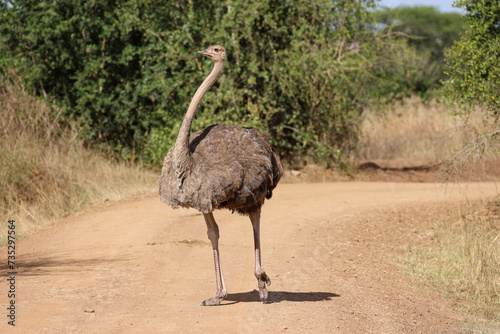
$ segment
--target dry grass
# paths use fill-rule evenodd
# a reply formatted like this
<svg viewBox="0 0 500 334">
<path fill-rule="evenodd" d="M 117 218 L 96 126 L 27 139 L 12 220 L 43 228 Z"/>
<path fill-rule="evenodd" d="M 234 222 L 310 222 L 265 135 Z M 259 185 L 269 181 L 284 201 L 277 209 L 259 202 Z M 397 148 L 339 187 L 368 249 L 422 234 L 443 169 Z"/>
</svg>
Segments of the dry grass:
<svg viewBox="0 0 500 334">
<path fill-rule="evenodd" d="M 390 107 L 384 114 L 374 110 L 368 110 L 364 115 L 364 119 L 361 128 L 362 134 L 358 148 L 355 154 L 357 159 L 366 160 L 415 159 L 437 162 L 448 156 L 453 152 L 464 147 L 469 139 L 469 134 L 462 131 L 463 120 L 451 116 L 452 107 L 434 100 L 424 103 L 419 97 L 411 97 Z M 471 122 L 477 123 L 481 121 L 482 113 L 477 113 Z"/>
<path fill-rule="evenodd" d="M 351 159 L 363 162 L 369 161 L 388 167 L 434 165 L 439 172 L 436 177 L 446 182 L 477 181 L 482 180 L 497 181 L 500 170 L 500 120 L 487 111 L 480 108 L 466 117 L 451 116 L 456 114 L 456 107 L 441 103 L 434 100 L 424 103 L 419 97 L 411 97 L 390 107 L 384 112 L 369 110 L 364 113 L 364 117 L 361 127 L 361 135 L 359 144 Z"/>
<path fill-rule="evenodd" d="M 12 79 L 0 85 L 0 139 L 2 143 L 0 150 L 0 221 L 5 222 L 9 219 L 16 219 L 16 236 L 26 236 L 53 221 L 106 199 L 116 200 L 131 196 L 140 192 L 150 192 L 156 188 L 157 174 L 139 167 L 132 167 L 124 163 L 112 163 L 97 153 L 85 148 L 78 138 L 78 132 L 74 129 L 63 130 L 59 124 L 58 117 L 45 103 L 30 96 L 23 90 L 22 85 L 18 80 Z M 0 235 L 5 235 L 6 224 L 0 224 Z"/>
<path fill-rule="evenodd" d="M 461 301 L 460 305 L 465 307 L 470 314 L 490 320 L 493 327 L 498 327 L 500 319 L 500 197 L 496 200 L 486 203 L 477 203 L 466 208 L 458 208 L 458 218 L 442 216 L 435 224 L 429 244 L 409 247 L 404 259 L 405 266 L 414 276 L 423 281 L 431 282 L 440 290 L 445 292 Z M 462 210 L 470 212 L 464 215 Z"/>
<path fill-rule="evenodd" d="M 474 168 L 478 165 L 489 166 L 487 172 L 493 173 L 486 178 L 492 180 L 498 180 L 498 142 L 499 124 L 485 117 L 486 113 L 479 110 L 467 119 L 453 118 L 451 106 L 433 101 L 424 104 L 419 98 L 412 97 L 389 108 L 384 114 L 374 110 L 366 112 L 361 129 L 362 135 L 354 159 L 375 161 L 388 160 L 406 161 L 409 166 L 416 161 L 427 164 L 440 163 L 448 181 L 472 178 Z M 459 305 L 463 306 L 476 319 L 488 319 L 489 323 L 474 322 L 474 331 L 483 326 L 479 331 L 493 332 L 500 329 L 500 197 L 490 202 L 470 204 L 457 209 L 454 214 L 444 213 L 425 218 L 434 220 L 434 225 L 431 238 L 423 244 L 409 246 L 404 259 L 405 267 L 416 277 L 423 282 L 428 282 L 460 301 Z"/>
</svg>

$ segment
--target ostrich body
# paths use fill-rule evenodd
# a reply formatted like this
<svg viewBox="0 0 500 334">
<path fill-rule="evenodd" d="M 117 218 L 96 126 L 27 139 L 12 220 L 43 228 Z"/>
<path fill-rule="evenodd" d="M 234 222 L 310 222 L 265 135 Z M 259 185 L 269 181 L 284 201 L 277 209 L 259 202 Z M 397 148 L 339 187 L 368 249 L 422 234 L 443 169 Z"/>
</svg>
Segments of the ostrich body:
<svg viewBox="0 0 500 334">
<path fill-rule="evenodd" d="M 278 157 L 273 151 L 268 136 L 256 129 L 231 125 L 217 124 L 190 135 L 190 130 L 194 115 L 203 96 L 214 83 L 222 71 L 225 59 L 225 49 L 218 44 L 198 53 L 209 56 L 215 63 L 212 71 L 197 90 L 191 102 L 182 124 L 175 144 L 164 159 L 159 186 L 161 201 L 175 209 L 179 207 L 194 208 L 202 212 L 207 226 L 208 237 L 212 244 L 215 265 L 217 289 L 215 297 L 205 300 L 201 305 L 218 305 L 228 295 L 220 263 L 218 244 L 219 230 L 212 213 L 215 209 L 228 209 L 249 216 L 253 227 L 255 250 L 255 275 L 258 281 L 260 299 L 265 301 L 268 296 L 266 285 L 270 285 L 271 281 L 262 267 L 260 247 L 260 212 L 265 199 L 271 198 L 272 192 L 284 173 Z"/>
</svg>

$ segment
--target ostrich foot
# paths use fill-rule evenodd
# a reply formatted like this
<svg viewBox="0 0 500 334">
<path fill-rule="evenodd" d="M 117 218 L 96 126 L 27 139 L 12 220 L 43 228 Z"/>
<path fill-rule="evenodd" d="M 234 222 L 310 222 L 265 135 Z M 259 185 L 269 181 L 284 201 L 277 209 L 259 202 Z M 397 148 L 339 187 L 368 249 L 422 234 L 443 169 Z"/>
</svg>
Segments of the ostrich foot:
<svg viewBox="0 0 500 334">
<path fill-rule="evenodd" d="M 267 288 L 266 287 L 266 283 L 269 287 L 271 284 L 271 280 L 263 270 L 261 271 L 263 272 L 257 273 L 255 275 L 258 281 L 260 299 L 265 303 L 267 302 L 268 294 Z"/>
<path fill-rule="evenodd" d="M 227 292 L 218 292 L 215 297 L 211 298 L 206 300 L 201 303 L 201 306 L 213 306 L 220 305 L 221 302 L 226 298 L 227 294 Z"/>
</svg>

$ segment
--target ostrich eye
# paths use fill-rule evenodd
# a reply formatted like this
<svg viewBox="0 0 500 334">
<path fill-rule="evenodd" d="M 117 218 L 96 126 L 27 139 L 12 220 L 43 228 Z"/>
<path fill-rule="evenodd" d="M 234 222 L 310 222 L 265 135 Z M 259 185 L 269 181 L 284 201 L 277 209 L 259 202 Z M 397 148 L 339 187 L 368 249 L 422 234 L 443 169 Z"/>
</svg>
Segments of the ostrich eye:
<svg viewBox="0 0 500 334">
<path fill-rule="evenodd" d="M 220 50 L 217 48 L 215 48 L 214 51 L 218 52 Z"/>
</svg>

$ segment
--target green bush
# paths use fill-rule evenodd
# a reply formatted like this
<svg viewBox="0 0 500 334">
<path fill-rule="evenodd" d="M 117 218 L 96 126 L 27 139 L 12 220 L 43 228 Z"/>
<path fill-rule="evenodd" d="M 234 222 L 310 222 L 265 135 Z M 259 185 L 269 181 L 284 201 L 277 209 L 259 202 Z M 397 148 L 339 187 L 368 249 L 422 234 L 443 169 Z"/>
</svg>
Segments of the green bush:
<svg viewBox="0 0 500 334">
<path fill-rule="evenodd" d="M 222 76 L 206 96 L 193 125 L 193 131 L 218 122 L 256 127 L 270 133 L 273 143 L 284 159 L 292 163 L 306 160 L 318 162 L 337 163 L 356 144 L 360 112 L 369 101 L 393 91 L 400 91 L 404 85 L 394 84 L 393 66 L 387 63 L 387 55 L 393 55 L 392 48 L 412 53 L 403 42 L 395 42 L 373 30 L 373 19 L 368 9 L 373 7 L 373 1 L 358 0 L 280 1 L 267 0 L 239 1 L 219 5 L 211 1 L 193 1 L 142 0 L 44 1 L 24 0 L 1 4 L 2 18 L 0 25 L 2 68 L 16 66 L 33 92 L 47 97 L 64 108 L 66 118 L 79 121 L 88 143 L 114 149 L 123 157 L 131 159 L 142 157 L 149 164 L 158 165 L 174 141 L 181 121 L 194 92 L 211 68 L 211 61 L 198 55 L 196 51 L 215 43 L 224 44 L 228 52 L 228 63 Z M 405 74 L 414 64 L 400 64 Z"/>
<path fill-rule="evenodd" d="M 451 101 L 457 103 L 469 111 L 480 105 L 484 107 L 497 118 L 500 114 L 500 5 L 497 1 L 481 0 L 460 0 L 455 3 L 466 9 L 466 31 L 463 37 L 449 49 L 446 57 L 448 77 L 446 90 Z"/>
</svg>

